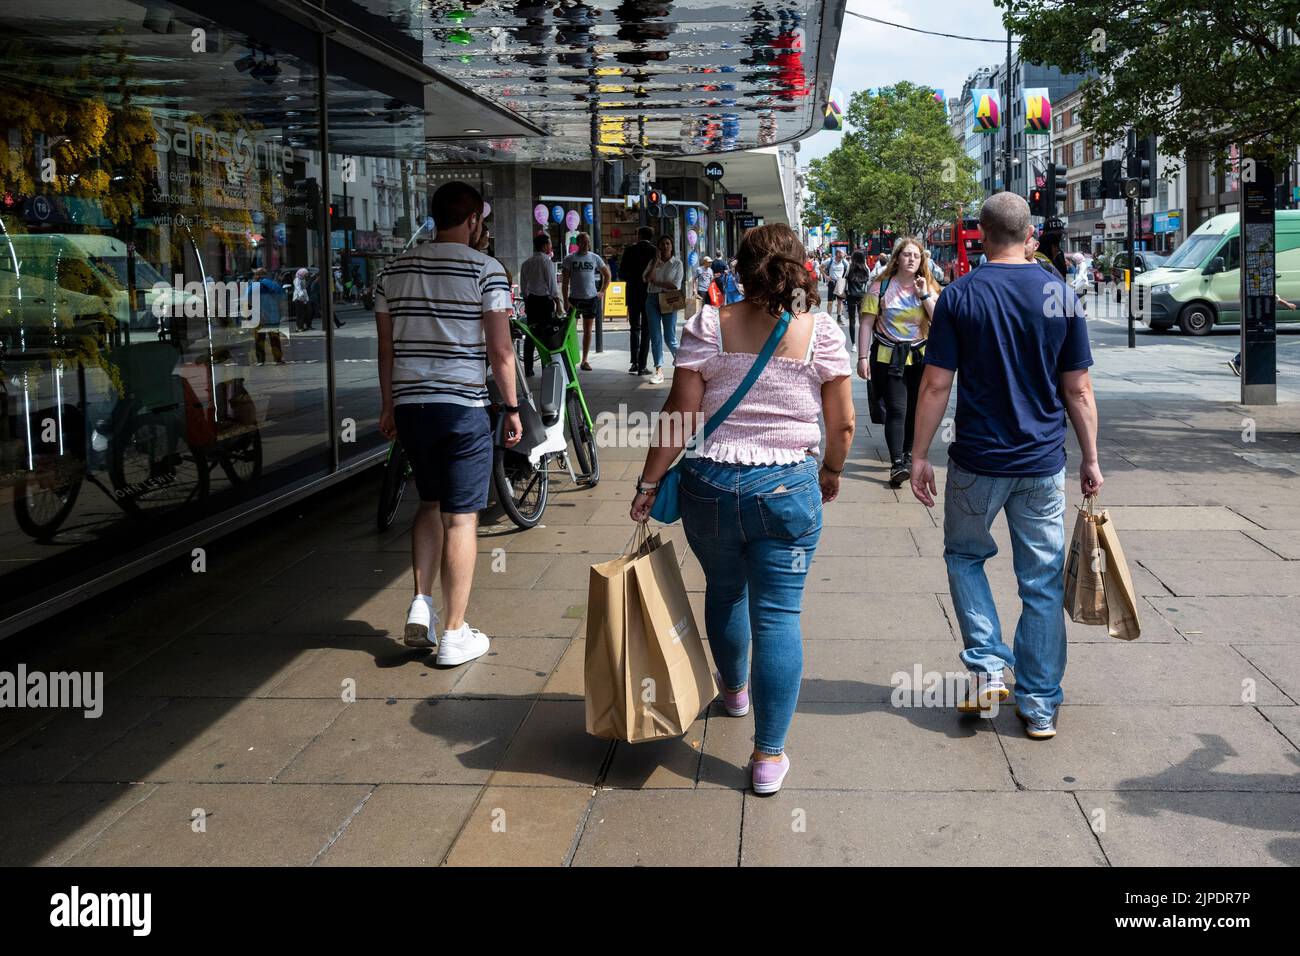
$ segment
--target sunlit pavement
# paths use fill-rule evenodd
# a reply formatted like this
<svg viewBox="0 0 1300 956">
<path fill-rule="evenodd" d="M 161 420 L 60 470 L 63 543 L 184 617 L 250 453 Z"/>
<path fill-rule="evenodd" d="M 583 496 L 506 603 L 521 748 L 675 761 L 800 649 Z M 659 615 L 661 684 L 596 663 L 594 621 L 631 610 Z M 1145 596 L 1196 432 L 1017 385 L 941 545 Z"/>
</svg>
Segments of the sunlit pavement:
<svg viewBox="0 0 1300 956">
<path fill-rule="evenodd" d="M 780 795 L 762 799 L 745 792 L 753 721 L 707 712 L 682 740 L 633 746 L 592 739 L 583 732 L 582 674 L 588 565 L 620 553 L 632 531 L 626 512 L 644 448 L 602 447 L 600 486 L 581 491 L 556 474 L 544 526 L 526 532 L 485 524 L 469 621 L 494 637 L 489 657 L 446 671 L 397 642 L 409 596 L 407 547 L 411 500 L 389 534 L 373 530 L 378 474 L 368 475 L 208 547 L 206 574 L 177 565 L 73 610 L 0 647 L 5 669 L 103 670 L 107 683 L 103 717 L 35 710 L 0 711 L 0 864 L 156 864 L 918 864 L 1000 860 L 1024 864 L 1300 864 L 1300 365 L 1290 360 L 1300 336 L 1282 336 L 1282 405 L 1242 409 L 1229 368 L 1235 336 L 1140 335 L 1129 353 L 1122 324 L 1092 323 L 1102 421 L 1103 500 L 1118 527 L 1142 601 L 1143 638 L 1127 645 L 1097 629 L 1069 624 L 1070 661 L 1057 739 L 1030 742 L 1007 707 L 992 719 L 959 718 L 948 708 L 891 706 L 892 675 L 960 670 L 942 554 L 942 502 L 932 511 L 887 486 L 882 433 L 865 415 L 865 383 L 857 383 L 859 425 L 840 500 L 829 506 L 804 603 L 805 667 L 800 703 L 787 746 L 794 764 Z M 626 332 L 612 332 L 584 383 L 594 408 L 655 411 L 669 389 L 627 375 Z M 1009 635 L 1017 602 L 1004 525 L 989 576 Z M 674 527 L 687 586 L 701 622 L 704 578 Z"/>
</svg>

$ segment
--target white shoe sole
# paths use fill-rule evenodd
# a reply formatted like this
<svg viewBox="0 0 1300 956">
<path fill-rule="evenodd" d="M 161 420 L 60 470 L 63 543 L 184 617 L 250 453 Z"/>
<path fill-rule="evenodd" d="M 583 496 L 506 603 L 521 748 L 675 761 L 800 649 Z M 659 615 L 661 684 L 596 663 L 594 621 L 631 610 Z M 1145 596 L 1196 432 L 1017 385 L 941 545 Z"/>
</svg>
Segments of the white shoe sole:
<svg viewBox="0 0 1300 956">
<path fill-rule="evenodd" d="M 453 649 L 445 655 L 441 647 L 436 659 L 436 664 L 440 666 L 455 666 L 478 658 L 487 653 L 490 645 L 485 645 L 481 650 L 459 649 Z"/>
<path fill-rule="evenodd" d="M 750 711 L 750 707 L 748 704 L 743 708 L 738 710 L 734 710 L 728 707 L 724 703 L 724 709 L 729 716 L 734 717 L 742 717 L 747 715 Z"/>
</svg>

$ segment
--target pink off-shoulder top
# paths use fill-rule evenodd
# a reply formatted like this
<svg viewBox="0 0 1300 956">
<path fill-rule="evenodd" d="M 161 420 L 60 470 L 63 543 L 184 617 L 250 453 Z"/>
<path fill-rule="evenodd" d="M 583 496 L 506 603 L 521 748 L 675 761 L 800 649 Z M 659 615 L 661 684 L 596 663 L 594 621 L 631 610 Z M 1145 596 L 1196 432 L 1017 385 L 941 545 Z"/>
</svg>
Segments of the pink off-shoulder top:
<svg viewBox="0 0 1300 956">
<path fill-rule="evenodd" d="M 813 313 L 815 327 L 806 353 L 802 358 L 774 355 L 737 408 L 703 443 L 697 453 L 712 460 L 736 464 L 789 464 L 818 453 L 820 440 L 821 386 L 832 378 L 850 375 L 851 366 L 843 331 L 826 312 Z M 754 362 L 756 354 L 722 351 L 718 308 L 707 305 L 684 325 L 675 365 L 699 372 L 705 383 L 701 412 L 706 422 L 740 384 Z"/>
</svg>

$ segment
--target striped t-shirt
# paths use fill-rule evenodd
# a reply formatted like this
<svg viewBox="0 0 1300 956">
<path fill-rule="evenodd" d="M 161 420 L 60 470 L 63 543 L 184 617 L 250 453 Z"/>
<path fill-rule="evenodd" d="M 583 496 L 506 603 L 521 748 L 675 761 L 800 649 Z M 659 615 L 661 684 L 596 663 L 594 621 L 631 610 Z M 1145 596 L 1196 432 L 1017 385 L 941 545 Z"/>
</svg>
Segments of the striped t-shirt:
<svg viewBox="0 0 1300 956">
<path fill-rule="evenodd" d="M 483 314 L 512 309 L 511 288 L 501 265 L 494 259 L 459 242 L 420 242 L 399 256 L 380 274 L 375 287 L 375 311 L 389 313 L 393 324 L 394 362 L 392 388 L 394 405 L 439 402 L 478 407 L 490 404 L 486 383 L 487 354 Z"/>
</svg>

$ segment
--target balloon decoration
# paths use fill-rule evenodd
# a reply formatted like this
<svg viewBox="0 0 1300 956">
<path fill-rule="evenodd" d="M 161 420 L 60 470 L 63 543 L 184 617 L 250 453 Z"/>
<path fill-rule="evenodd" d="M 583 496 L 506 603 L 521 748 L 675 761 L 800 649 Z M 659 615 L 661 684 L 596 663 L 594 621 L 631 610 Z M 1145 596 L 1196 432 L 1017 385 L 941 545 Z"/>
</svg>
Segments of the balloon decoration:
<svg viewBox="0 0 1300 956">
<path fill-rule="evenodd" d="M 565 212 L 563 207 L 557 204 L 550 208 L 551 216 L 556 225 L 563 222 L 565 217 Z"/>
<path fill-rule="evenodd" d="M 570 230 L 576 230 L 581 222 L 578 210 L 569 210 L 565 216 L 565 225 Z"/>
<path fill-rule="evenodd" d="M 686 236 L 688 248 L 694 249 L 698 241 L 698 233 L 693 229 L 688 231 Z"/>
<path fill-rule="evenodd" d="M 490 217 L 492 210 L 490 203 L 484 200 L 483 209 L 483 213 L 482 215 L 484 219 Z"/>
<path fill-rule="evenodd" d="M 590 225 L 594 220 L 594 211 L 592 203 L 585 203 L 583 209 L 583 220 Z"/>
<path fill-rule="evenodd" d="M 698 218 L 698 211 L 693 207 L 687 207 L 686 214 L 686 221 L 689 227 L 693 227 L 697 224 Z"/>
<path fill-rule="evenodd" d="M 538 225 L 545 225 L 547 221 L 549 212 L 548 208 L 543 204 L 537 204 L 534 209 L 534 218 Z"/>
<path fill-rule="evenodd" d="M 687 261 L 689 266 L 693 268 L 697 266 L 699 261 L 699 253 L 696 251 L 692 251 L 688 253 Z"/>
</svg>

